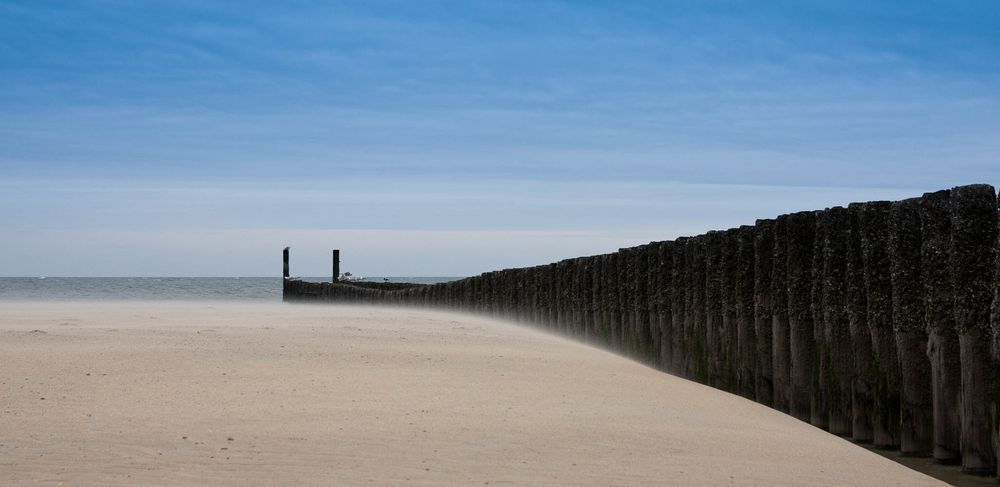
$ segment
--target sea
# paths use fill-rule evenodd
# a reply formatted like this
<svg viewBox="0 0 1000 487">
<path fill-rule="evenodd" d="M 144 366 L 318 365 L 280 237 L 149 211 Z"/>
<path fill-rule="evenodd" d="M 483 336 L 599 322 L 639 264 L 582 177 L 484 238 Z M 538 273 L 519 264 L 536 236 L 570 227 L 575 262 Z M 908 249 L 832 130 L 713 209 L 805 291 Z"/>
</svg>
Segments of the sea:
<svg viewBox="0 0 1000 487">
<path fill-rule="evenodd" d="M 0 300 L 15 301 L 31 300 L 46 301 L 135 300 L 192 300 L 281 302 L 282 277 L 0 277 Z M 377 276 L 364 279 L 369 282 L 404 282 L 430 284 L 458 280 L 462 277 L 389 277 Z M 329 277 L 302 277 L 305 281 L 329 282 Z"/>
</svg>

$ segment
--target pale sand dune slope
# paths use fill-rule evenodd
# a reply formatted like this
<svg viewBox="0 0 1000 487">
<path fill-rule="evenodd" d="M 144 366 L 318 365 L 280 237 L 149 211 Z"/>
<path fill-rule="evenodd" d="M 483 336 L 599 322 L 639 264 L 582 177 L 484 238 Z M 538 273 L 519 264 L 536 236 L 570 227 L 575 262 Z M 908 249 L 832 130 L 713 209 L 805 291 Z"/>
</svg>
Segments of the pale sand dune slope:
<svg viewBox="0 0 1000 487">
<path fill-rule="evenodd" d="M 238 485 L 312 484 L 319 485 L 880 485 L 936 485 L 940 483 L 769 408 L 641 366 L 612 354 L 515 325 L 466 316 L 427 311 L 272 304 L 165 303 L 0 303 L 0 484 L 131 485 L 221 484 Z"/>
</svg>

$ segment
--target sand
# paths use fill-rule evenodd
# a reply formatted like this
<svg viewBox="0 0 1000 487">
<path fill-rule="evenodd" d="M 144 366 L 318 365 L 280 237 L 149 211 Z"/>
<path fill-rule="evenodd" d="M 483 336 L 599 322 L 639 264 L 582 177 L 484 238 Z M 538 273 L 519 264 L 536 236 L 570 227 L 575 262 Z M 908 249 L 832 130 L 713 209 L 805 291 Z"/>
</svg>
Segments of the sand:
<svg viewBox="0 0 1000 487">
<path fill-rule="evenodd" d="M 568 486 L 707 485 L 944 485 L 935 480 L 783 414 L 741 398 L 662 373 L 604 351 L 516 325 L 469 316 L 416 310 L 273 304 L 197 303 L 0 303 L 0 484 L 129 485 L 564 485 Z"/>
</svg>

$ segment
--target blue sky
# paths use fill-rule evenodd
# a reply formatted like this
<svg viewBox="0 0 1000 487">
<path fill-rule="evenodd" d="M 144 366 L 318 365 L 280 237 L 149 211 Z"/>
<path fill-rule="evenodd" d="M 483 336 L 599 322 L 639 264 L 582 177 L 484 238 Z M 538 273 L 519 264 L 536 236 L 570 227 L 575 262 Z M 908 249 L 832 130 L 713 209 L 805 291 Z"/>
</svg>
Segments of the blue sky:
<svg viewBox="0 0 1000 487">
<path fill-rule="evenodd" d="M 0 275 L 275 275 L 281 247 L 292 245 L 294 274 L 325 275 L 330 248 L 342 248 L 345 269 L 367 275 L 467 275 L 502 267 L 529 265 L 742 224 L 777 214 L 871 199 L 894 199 L 958 184 L 1000 181 L 1000 2 L 554 2 L 286 2 L 13 2 L 0 0 L 0 227 Z"/>
</svg>

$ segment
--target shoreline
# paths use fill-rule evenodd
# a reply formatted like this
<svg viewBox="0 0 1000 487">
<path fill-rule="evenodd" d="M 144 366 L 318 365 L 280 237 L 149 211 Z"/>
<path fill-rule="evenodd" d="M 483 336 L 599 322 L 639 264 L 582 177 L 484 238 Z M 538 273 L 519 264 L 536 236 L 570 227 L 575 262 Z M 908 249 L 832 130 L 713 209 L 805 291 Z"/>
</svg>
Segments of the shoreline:
<svg viewBox="0 0 1000 487">
<path fill-rule="evenodd" d="M 0 353 L 7 363 L 0 371 L 3 435 L 0 447 L 0 483 L 33 482 L 95 484 L 271 484 L 276 483 L 461 485 L 506 483 L 536 485 L 792 484 L 799 485 L 943 485 L 935 480 L 783 414 L 750 401 L 654 370 L 613 354 L 529 328 L 472 316 L 415 309 L 206 302 L 126 302 L 0 303 Z"/>
</svg>

